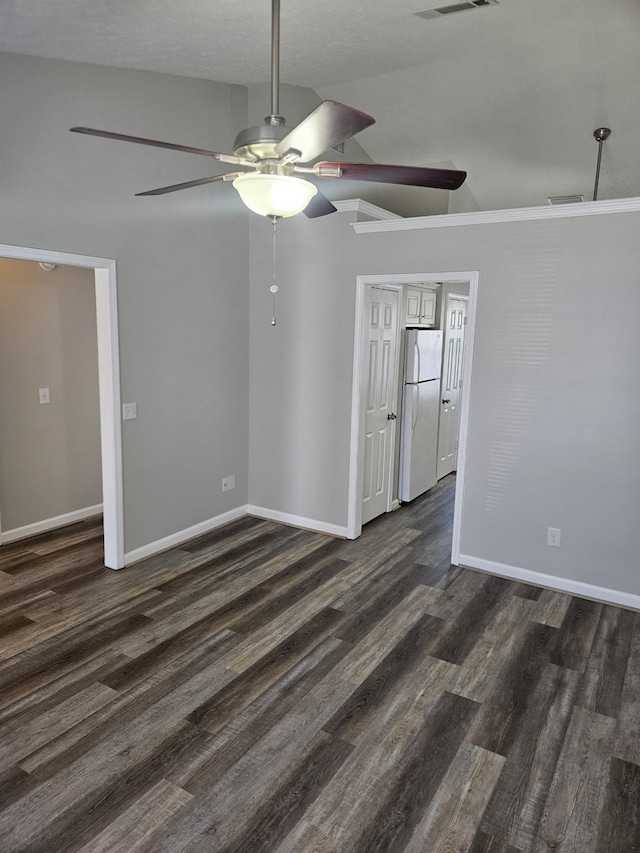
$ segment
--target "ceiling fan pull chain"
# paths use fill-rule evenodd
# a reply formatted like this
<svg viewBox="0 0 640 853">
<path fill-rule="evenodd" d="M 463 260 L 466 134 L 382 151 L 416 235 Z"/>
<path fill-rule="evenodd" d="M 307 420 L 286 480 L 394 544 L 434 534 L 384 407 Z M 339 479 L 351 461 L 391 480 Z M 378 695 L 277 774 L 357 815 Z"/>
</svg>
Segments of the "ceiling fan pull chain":
<svg viewBox="0 0 640 853">
<path fill-rule="evenodd" d="M 276 295 L 279 291 L 279 287 L 276 283 L 276 232 L 278 217 L 273 215 L 272 219 L 273 227 L 273 242 L 272 265 L 272 284 L 269 291 L 272 293 L 272 316 L 271 325 L 276 327 Z"/>
</svg>

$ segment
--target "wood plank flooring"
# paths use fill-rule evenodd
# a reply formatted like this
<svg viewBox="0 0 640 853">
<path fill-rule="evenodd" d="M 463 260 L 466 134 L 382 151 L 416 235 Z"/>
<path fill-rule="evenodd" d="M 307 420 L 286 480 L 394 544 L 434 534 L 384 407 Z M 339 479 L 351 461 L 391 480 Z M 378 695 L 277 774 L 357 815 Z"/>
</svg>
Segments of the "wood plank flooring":
<svg viewBox="0 0 640 853">
<path fill-rule="evenodd" d="M 454 477 L 448 477 L 421 499 L 368 525 L 359 541 L 348 542 L 248 517 L 118 573 L 102 568 L 102 529 L 95 520 L 0 548 L 0 852 L 5 853 L 140 853 L 210 853 L 366 853 L 397 851 L 412 853 L 629 853 L 640 850 L 640 614 L 449 566 Z"/>
</svg>

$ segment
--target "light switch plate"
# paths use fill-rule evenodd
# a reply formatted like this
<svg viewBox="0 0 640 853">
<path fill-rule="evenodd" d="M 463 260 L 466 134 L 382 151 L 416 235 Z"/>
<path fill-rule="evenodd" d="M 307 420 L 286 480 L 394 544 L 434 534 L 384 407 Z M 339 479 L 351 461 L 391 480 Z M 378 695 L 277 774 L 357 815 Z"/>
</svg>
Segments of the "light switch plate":
<svg viewBox="0 0 640 853">
<path fill-rule="evenodd" d="M 128 420 L 137 419 L 137 405 L 134 401 L 134 403 L 127 403 L 123 404 L 122 408 L 123 414 L 123 420 Z"/>
<path fill-rule="evenodd" d="M 40 404 L 46 404 L 50 403 L 50 395 L 49 388 L 39 388 L 39 400 Z"/>
</svg>

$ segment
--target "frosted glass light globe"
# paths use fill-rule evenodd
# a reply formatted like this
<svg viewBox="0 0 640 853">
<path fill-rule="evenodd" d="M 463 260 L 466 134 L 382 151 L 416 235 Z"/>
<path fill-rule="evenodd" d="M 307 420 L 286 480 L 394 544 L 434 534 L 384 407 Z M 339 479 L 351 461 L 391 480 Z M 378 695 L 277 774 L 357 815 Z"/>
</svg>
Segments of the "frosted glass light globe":
<svg viewBox="0 0 640 853">
<path fill-rule="evenodd" d="M 250 172 L 239 176 L 233 180 L 233 184 L 245 205 L 257 214 L 269 217 L 289 217 L 301 213 L 317 193 L 317 188 L 309 181 L 292 176 L 263 174 Z"/>
</svg>

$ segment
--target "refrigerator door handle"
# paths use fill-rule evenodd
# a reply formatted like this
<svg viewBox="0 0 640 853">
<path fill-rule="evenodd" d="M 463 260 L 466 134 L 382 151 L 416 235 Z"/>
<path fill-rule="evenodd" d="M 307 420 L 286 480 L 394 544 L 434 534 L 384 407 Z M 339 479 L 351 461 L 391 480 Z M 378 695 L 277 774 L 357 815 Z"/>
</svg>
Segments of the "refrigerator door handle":
<svg viewBox="0 0 640 853">
<path fill-rule="evenodd" d="M 418 419 L 419 407 L 419 386 L 416 384 L 412 385 L 413 401 L 413 413 L 411 433 L 413 438 Z"/>
<path fill-rule="evenodd" d="M 414 344 L 416 353 L 416 361 L 415 363 L 417 367 L 417 372 L 415 372 L 415 381 L 420 381 L 422 375 L 421 372 L 421 366 L 420 347 L 419 349 L 417 337 Z"/>
</svg>

